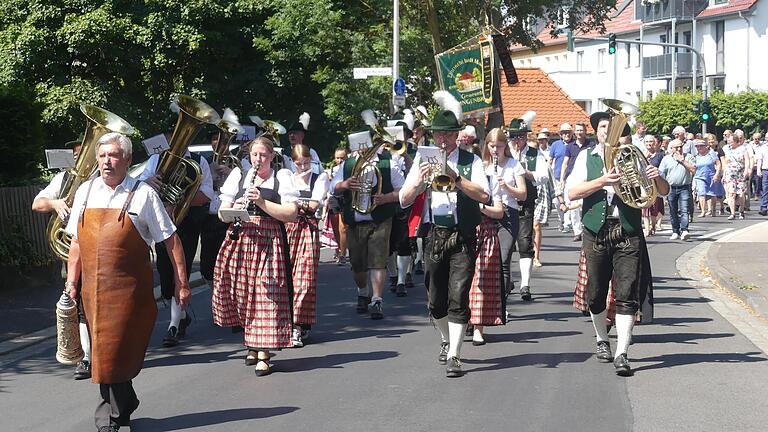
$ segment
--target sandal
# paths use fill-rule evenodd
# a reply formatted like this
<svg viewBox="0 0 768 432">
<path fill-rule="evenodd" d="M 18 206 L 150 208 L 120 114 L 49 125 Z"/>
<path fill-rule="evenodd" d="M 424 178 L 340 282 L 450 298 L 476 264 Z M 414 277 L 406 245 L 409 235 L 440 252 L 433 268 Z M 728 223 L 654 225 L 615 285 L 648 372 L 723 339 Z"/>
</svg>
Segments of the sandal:
<svg viewBox="0 0 768 432">
<path fill-rule="evenodd" d="M 252 366 L 257 364 L 259 360 L 258 357 L 257 351 L 253 350 L 249 350 L 246 356 L 245 360 L 245 364 L 248 366 Z"/>
<path fill-rule="evenodd" d="M 255 372 L 256 376 L 260 377 L 268 375 L 271 373 L 271 366 L 269 362 L 269 361 L 268 357 L 267 359 L 258 359 L 258 363 L 256 365 Z M 265 367 L 264 369 L 262 365 L 266 365 L 266 369 Z M 261 369 L 260 367 L 261 365 L 262 367 Z"/>
</svg>

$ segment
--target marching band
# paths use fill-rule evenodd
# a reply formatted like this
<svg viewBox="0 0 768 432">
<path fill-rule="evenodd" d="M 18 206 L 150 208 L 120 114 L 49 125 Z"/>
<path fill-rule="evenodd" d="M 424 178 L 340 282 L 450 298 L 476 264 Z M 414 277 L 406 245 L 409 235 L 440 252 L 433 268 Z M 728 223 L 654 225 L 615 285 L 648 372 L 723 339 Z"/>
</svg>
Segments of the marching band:
<svg viewBox="0 0 768 432">
<path fill-rule="evenodd" d="M 430 317 L 440 337 L 437 359 L 448 377 L 462 377 L 461 346 L 469 325 L 473 345 L 485 345 L 484 327 L 506 324 L 506 304 L 514 288 L 511 273 L 512 251 L 519 251 L 520 299 L 531 302 L 531 273 L 534 257 L 534 224 L 547 223 L 555 181 L 544 151 L 532 139 L 533 112 L 491 130 L 476 143 L 476 128 L 466 129 L 460 104 L 446 91 L 435 92 L 436 108 L 430 118 L 423 107 L 400 111 L 384 126 L 369 109 L 361 115 L 369 130 L 349 135 L 350 147 L 336 149 L 334 169 L 323 171 L 316 151 L 304 143 L 310 130 L 307 112 L 287 129 L 274 122 L 251 116 L 261 134 L 242 145 L 246 153 L 242 160 L 229 152 L 232 139 L 242 127 L 229 109 L 222 118 L 203 103 L 187 97 L 177 98 L 175 109 L 180 117 L 168 151 L 152 156 L 136 180 L 126 173 L 133 151 L 126 131 L 105 131 L 75 144 L 98 155 L 98 171 L 77 174 L 86 178 L 75 191 L 61 191 L 62 174 L 35 200 L 34 210 L 53 212 L 65 223 L 71 242 L 65 288 L 81 307 L 80 342 L 86 348 L 75 377 L 91 376 L 101 387 L 102 400 L 96 411 L 96 427 L 116 428 L 127 423 L 138 404 L 131 382 L 140 369 L 157 311 L 151 293 L 150 247 L 154 245 L 162 295 L 170 304 L 170 322 L 162 346 L 177 346 L 191 323 L 188 283 L 199 238 L 201 242 L 201 273 L 212 289 L 213 323 L 243 333 L 246 364 L 254 366 L 256 376 L 267 376 L 272 370 L 270 351 L 304 346 L 315 323 L 322 219 L 333 227 L 336 264 L 349 262 L 358 291 L 356 311 L 375 320 L 384 318 L 384 290 L 389 262 L 395 273 L 392 290 L 399 297 L 406 297 L 412 274 L 424 269 Z M 613 117 L 605 112 L 593 121 L 599 144 L 579 154 L 563 192 L 566 202 L 584 200 L 584 241 L 578 306 L 594 318 L 598 359 L 614 362 L 618 375 L 632 374 L 626 355 L 633 325 L 650 271 L 637 205 L 627 205 L 611 188 L 623 181 L 615 170 L 605 170 L 602 151 L 618 133 L 607 134 Z M 212 162 L 188 150 L 189 144 L 204 124 L 218 125 L 221 130 L 211 137 L 214 154 Z M 619 344 L 613 357 L 606 333 L 606 301 L 614 308 Z M 651 164 L 645 173 L 663 196 L 668 188 Z M 609 269 L 623 270 L 608 292 Z M 279 135 L 287 133 L 290 147 L 281 152 Z M 69 193 L 75 201 L 58 201 Z"/>
</svg>

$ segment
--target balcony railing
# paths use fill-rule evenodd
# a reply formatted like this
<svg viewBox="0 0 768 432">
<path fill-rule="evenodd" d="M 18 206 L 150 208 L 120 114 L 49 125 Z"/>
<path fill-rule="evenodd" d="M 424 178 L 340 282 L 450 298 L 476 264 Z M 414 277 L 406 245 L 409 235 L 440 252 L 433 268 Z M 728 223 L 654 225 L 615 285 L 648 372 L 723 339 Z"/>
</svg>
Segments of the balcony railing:
<svg viewBox="0 0 768 432">
<path fill-rule="evenodd" d="M 673 56 L 676 56 L 676 77 L 680 78 L 691 77 L 693 73 L 692 68 L 692 62 L 695 58 L 694 53 L 686 53 L 681 52 L 677 53 L 670 53 L 657 56 L 647 57 L 643 57 L 643 79 L 660 79 L 671 78 L 673 69 Z"/>
<path fill-rule="evenodd" d="M 642 0 L 641 5 L 642 17 L 640 17 L 645 24 L 669 20 L 673 18 L 680 20 L 691 20 L 700 12 L 708 6 L 709 0 Z"/>
</svg>

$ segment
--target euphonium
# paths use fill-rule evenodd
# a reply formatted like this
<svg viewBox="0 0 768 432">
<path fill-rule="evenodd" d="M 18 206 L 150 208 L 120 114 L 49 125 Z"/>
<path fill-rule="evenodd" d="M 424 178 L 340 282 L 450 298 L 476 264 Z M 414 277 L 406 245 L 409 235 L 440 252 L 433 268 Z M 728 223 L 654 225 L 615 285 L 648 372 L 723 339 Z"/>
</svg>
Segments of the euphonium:
<svg viewBox="0 0 768 432">
<path fill-rule="evenodd" d="M 648 161 L 639 149 L 631 143 L 620 145 L 619 140 L 630 116 L 636 114 L 639 110 L 636 106 L 616 99 L 607 99 L 603 102 L 611 116 L 604 148 L 604 161 L 606 173 L 616 167 L 621 181 L 613 187 L 615 192 L 626 205 L 637 209 L 650 207 L 654 202 L 657 196 L 657 189 L 654 181 L 647 177 L 646 172 Z"/>
<path fill-rule="evenodd" d="M 350 178 L 357 178 L 359 183 L 359 187 L 352 191 L 352 196 L 351 205 L 354 210 L 362 214 L 370 214 L 377 206 L 373 200 L 373 196 L 381 193 L 382 187 L 382 175 L 373 158 L 378 154 L 379 150 L 382 146 L 391 145 L 395 144 L 395 139 L 390 135 L 378 123 L 372 111 L 366 110 L 362 114 L 365 123 L 373 129 L 374 133 L 372 138 L 373 144 L 371 148 L 359 149 L 357 159 L 350 175 Z"/>
<path fill-rule="evenodd" d="M 438 192 L 452 192 L 456 189 L 455 180 L 446 174 L 447 168 L 447 156 L 446 143 L 442 143 L 440 151 L 443 158 L 442 162 L 440 165 L 440 173 L 435 175 L 431 182 L 432 190 Z"/>
<path fill-rule="evenodd" d="M 219 130 L 218 141 L 215 147 L 213 147 L 213 163 L 226 166 L 232 169 L 236 167 L 241 168 L 240 160 L 232 154 L 229 148 L 232 142 L 240 131 L 241 127 L 237 118 L 232 111 L 227 108 L 224 113 L 224 117 L 217 125 Z"/>
<path fill-rule="evenodd" d="M 158 192 L 163 201 L 173 206 L 173 212 L 172 219 L 177 226 L 183 219 L 189 209 L 191 202 L 198 190 L 202 179 L 202 171 L 199 165 L 192 160 L 184 158 L 187 148 L 204 124 L 217 124 L 221 120 L 219 114 L 212 108 L 206 104 L 189 96 L 179 95 L 174 101 L 179 110 L 177 123 L 169 143 L 169 149 L 161 153 L 157 167 L 156 174 L 163 182 L 163 187 Z"/>
<path fill-rule="evenodd" d="M 74 170 L 69 170 L 65 175 L 60 194 L 60 198 L 65 200 L 68 207 L 72 206 L 77 188 L 92 176 L 97 167 L 96 149 L 95 144 L 105 133 L 116 132 L 126 135 L 133 135 L 133 128 L 124 120 L 118 116 L 101 108 L 90 105 L 81 105 L 80 109 L 87 119 L 86 129 Z M 47 227 L 47 237 L 52 251 L 60 260 L 67 261 L 71 240 L 71 236 L 65 231 L 66 221 L 59 218 L 55 212 L 51 218 Z"/>
</svg>

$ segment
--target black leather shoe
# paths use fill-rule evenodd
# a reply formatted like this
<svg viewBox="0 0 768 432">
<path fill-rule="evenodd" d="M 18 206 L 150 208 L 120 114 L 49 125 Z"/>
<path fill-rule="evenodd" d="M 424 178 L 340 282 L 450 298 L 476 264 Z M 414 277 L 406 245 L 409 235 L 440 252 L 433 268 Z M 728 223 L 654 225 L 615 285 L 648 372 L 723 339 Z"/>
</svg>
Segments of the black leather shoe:
<svg viewBox="0 0 768 432">
<path fill-rule="evenodd" d="M 398 284 L 396 290 L 396 296 L 399 297 L 405 297 L 407 296 L 407 292 L 406 288 L 404 284 Z"/>
<path fill-rule="evenodd" d="M 80 380 L 87 379 L 91 378 L 91 366 L 89 360 L 83 360 L 78 362 L 75 369 L 74 374 L 74 380 Z"/>
<path fill-rule="evenodd" d="M 180 321 L 178 331 L 178 338 L 181 339 L 185 337 L 187 328 L 188 328 L 192 321 L 192 319 L 188 313 L 185 318 Z"/>
<path fill-rule="evenodd" d="M 363 296 L 358 296 L 358 298 L 356 310 L 357 313 L 363 314 L 368 312 L 368 304 L 370 304 L 372 298 Z"/>
<path fill-rule="evenodd" d="M 524 286 L 520 288 L 520 292 L 521 298 L 523 301 L 532 301 L 532 295 L 531 297 L 530 287 L 526 286 Z"/>
<path fill-rule="evenodd" d="M 625 377 L 632 376 L 633 374 L 628 360 L 626 354 L 621 354 L 615 358 L 614 363 L 616 374 L 620 376 Z"/>
<path fill-rule="evenodd" d="M 450 357 L 447 361 L 446 376 L 450 378 L 456 377 L 460 377 L 464 374 L 461 367 L 461 363 L 459 359 L 455 357 Z"/>
<path fill-rule="evenodd" d="M 607 341 L 598 341 L 597 346 L 596 355 L 597 359 L 603 362 L 610 362 L 613 358 L 611 352 L 610 343 Z"/>
<path fill-rule="evenodd" d="M 175 326 L 171 326 L 167 331 L 167 333 L 162 342 L 163 347 L 170 347 L 177 346 L 179 343 L 178 334 L 178 330 Z"/>
<path fill-rule="evenodd" d="M 443 365 L 447 364 L 447 355 L 449 347 L 449 343 L 447 342 L 441 342 L 440 352 L 439 353 L 438 360 L 439 364 Z"/>
</svg>

